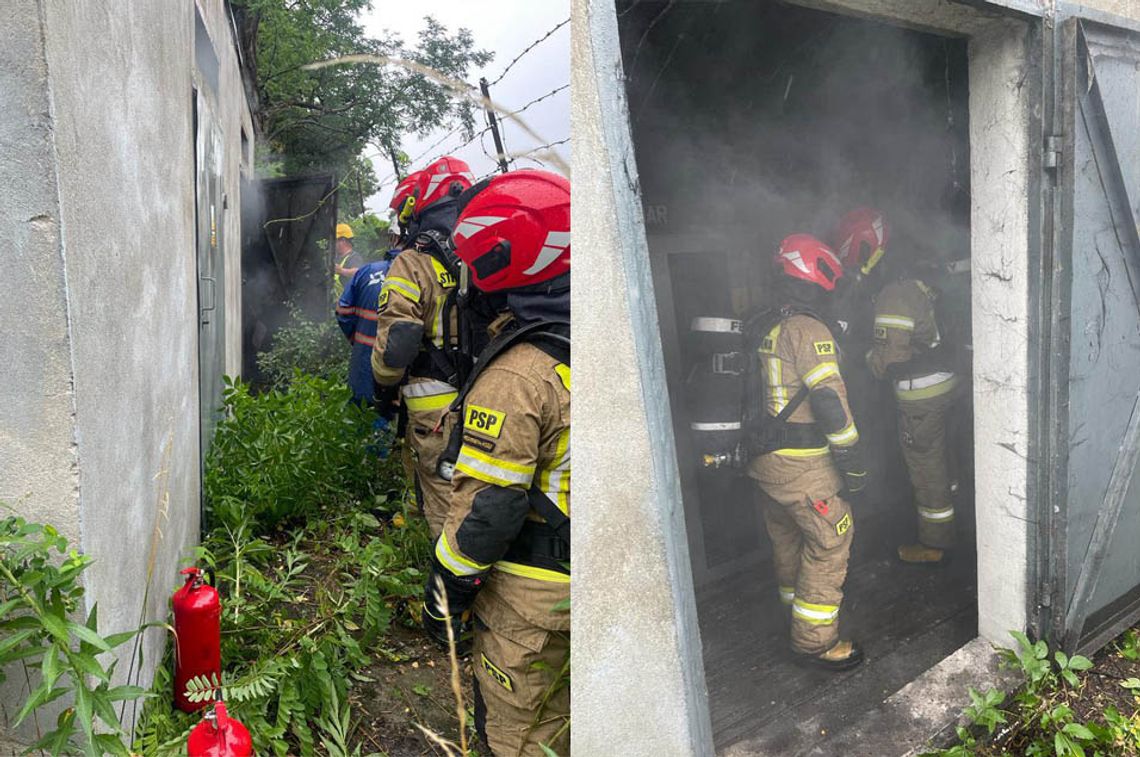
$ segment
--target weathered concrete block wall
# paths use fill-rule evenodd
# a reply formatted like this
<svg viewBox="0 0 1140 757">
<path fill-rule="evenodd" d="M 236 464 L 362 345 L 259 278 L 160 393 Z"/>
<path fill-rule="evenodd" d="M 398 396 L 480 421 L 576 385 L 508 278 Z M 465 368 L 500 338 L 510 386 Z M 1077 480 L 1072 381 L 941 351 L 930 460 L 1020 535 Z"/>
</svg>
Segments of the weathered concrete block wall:
<svg viewBox="0 0 1140 757">
<path fill-rule="evenodd" d="M 575 513 L 575 594 L 572 608 L 576 648 L 588 651 L 576 659 L 573 686 L 576 755 L 711 755 L 712 743 L 690 566 L 650 267 L 626 108 L 613 0 L 574 0 L 572 129 L 575 136 L 574 221 L 579 259 L 573 273 L 573 309 L 590 317 L 575 320 L 576 358 L 573 444 L 578 458 L 590 461 L 575 476 L 575 497 L 586 504 Z"/>
<path fill-rule="evenodd" d="M 1009 631 L 1026 629 L 1031 512 L 1027 494 L 1030 475 L 1027 448 L 1029 442 L 1028 347 L 1029 309 L 1030 93 L 1029 30 L 1023 23 L 997 22 L 970 38 L 969 49 L 970 82 L 972 293 L 977 548 L 978 564 L 979 635 L 991 641 L 1007 645 Z"/>
<path fill-rule="evenodd" d="M 86 574 L 88 608 L 98 602 L 101 631 L 109 633 L 136 627 L 140 620 L 163 617 L 179 566 L 198 535 L 199 489 L 198 308 L 196 284 L 194 154 L 191 93 L 194 61 L 194 5 L 174 0 L 133 3 L 129 12 L 110 1 L 9 0 L 0 39 L 0 175 L 6 192 L 0 206 L 0 236 L 7 248 L 0 260 L 0 365 L 0 496 L 29 518 L 53 524 L 96 561 Z M 221 65 L 219 102 L 226 142 L 227 244 L 227 366 L 236 373 L 240 364 L 240 127 L 250 122 L 223 0 L 201 0 Z M 161 656 L 163 634 L 156 630 L 146 636 L 144 684 Z M 0 693 L 6 702 L 21 700 L 21 691 Z M 146 607 L 142 596 L 149 580 L 151 593 Z"/>
</svg>

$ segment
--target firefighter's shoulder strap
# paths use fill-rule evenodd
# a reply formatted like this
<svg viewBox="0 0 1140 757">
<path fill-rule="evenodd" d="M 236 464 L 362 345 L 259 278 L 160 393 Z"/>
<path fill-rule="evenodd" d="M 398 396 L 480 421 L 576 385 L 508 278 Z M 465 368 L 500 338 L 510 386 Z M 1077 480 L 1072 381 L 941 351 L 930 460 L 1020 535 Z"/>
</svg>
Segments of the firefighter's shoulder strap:
<svg viewBox="0 0 1140 757">
<path fill-rule="evenodd" d="M 563 321 L 543 321 L 526 325 L 503 333 L 490 342 L 478 357 L 470 375 L 451 406 L 451 410 L 461 410 L 467 395 L 482 372 L 510 347 L 524 341 L 533 343 L 547 354 L 566 365 L 570 365 L 570 323 Z M 527 494 L 530 505 L 546 522 L 569 549 L 571 542 L 570 517 L 545 495 L 537 486 L 533 484 Z"/>
<path fill-rule="evenodd" d="M 752 315 L 745 321 L 744 330 L 748 348 L 753 354 L 759 349 L 774 327 L 785 320 L 796 315 L 806 315 L 821 323 L 831 332 L 833 331 L 827 320 L 809 308 L 796 305 L 791 305 L 780 308 L 772 308 Z M 806 384 L 802 384 L 796 393 L 780 412 L 771 421 L 774 425 L 779 426 L 787 423 L 792 415 L 810 395 L 810 389 Z M 766 413 L 761 409 L 757 417 L 762 421 Z M 765 374 L 763 370 L 758 370 L 762 381 Z M 755 393 L 762 398 L 762 393 Z M 773 351 L 776 345 L 772 345 Z"/>
<path fill-rule="evenodd" d="M 424 340 L 424 348 L 436 369 L 448 383 L 457 386 L 462 379 L 462 374 L 452 347 L 453 337 L 451 326 L 451 313 L 456 308 L 458 286 L 452 286 L 445 296 L 444 300 L 440 307 L 439 321 L 442 328 L 440 336 L 442 347 L 436 346 L 433 342 Z M 458 282 L 459 273 L 453 262 L 433 246 L 425 251 L 434 261 L 438 262 L 454 282 Z"/>
</svg>

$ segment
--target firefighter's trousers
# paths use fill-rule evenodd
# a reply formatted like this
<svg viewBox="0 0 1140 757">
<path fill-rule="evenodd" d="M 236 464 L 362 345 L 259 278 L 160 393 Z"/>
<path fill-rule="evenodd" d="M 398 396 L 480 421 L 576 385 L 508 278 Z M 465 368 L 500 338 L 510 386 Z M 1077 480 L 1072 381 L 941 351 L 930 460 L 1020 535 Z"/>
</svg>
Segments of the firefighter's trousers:
<svg viewBox="0 0 1140 757">
<path fill-rule="evenodd" d="M 407 443 L 411 452 L 416 500 L 427 521 L 432 539 L 437 539 L 442 531 L 450 506 L 451 483 L 437 475 L 437 465 L 441 454 L 446 447 L 450 431 L 451 419 L 446 407 L 439 410 L 410 412 L 406 434 Z"/>
<path fill-rule="evenodd" d="M 557 681 L 570 654 L 570 633 L 545 629 L 529 622 L 507 605 L 498 602 L 479 607 L 476 618 L 473 654 L 476 728 L 496 757 L 545 757 L 540 744 L 544 744 L 560 755 L 570 755 L 570 696 L 569 681 Z"/>
<path fill-rule="evenodd" d="M 809 654 L 818 654 L 827 651 L 839 640 L 839 614 L 854 529 L 850 505 L 837 494 L 837 476 L 829 467 L 807 471 L 787 483 L 759 482 L 767 529 L 772 542 L 781 600 L 792 607 L 791 641 L 794 651 Z"/>
<path fill-rule="evenodd" d="M 958 395 L 956 389 L 937 396 L 915 400 L 898 400 L 898 425 L 901 448 L 912 486 L 918 526 L 918 541 L 927 547 L 950 548 L 955 544 L 955 516 L 951 490 L 951 464 L 947 434 L 948 415 Z"/>
</svg>

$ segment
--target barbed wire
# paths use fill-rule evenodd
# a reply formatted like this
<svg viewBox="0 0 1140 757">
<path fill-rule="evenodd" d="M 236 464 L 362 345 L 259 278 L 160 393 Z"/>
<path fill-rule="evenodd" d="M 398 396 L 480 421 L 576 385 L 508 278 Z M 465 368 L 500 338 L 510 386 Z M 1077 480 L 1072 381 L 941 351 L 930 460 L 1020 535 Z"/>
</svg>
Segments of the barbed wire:
<svg viewBox="0 0 1140 757">
<path fill-rule="evenodd" d="M 267 229 L 270 225 L 302 220 L 315 214 L 324 206 L 326 202 L 352 179 L 373 159 L 387 156 L 386 150 L 378 149 L 372 153 L 360 156 L 360 160 L 328 193 L 321 197 L 310 211 L 294 217 L 269 219 L 262 225 Z M 488 87 L 498 84 L 521 59 L 571 21 L 566 18 L 530 44 L 508 63 L 495 80 L 489 83 Z M 488 158 L 497 163 L 485 147 L 482 137 L 491 130 L 489 126 L 474 132 L 469 138 L 439 153 L 427 162 L 430 163 L 442 156 L 457 152 L 479 138 L 481 149 Z M 467 124 L 460 124 L 447 132 L 409 161 L 409 165 L 414 165 L 464 128 Z M 516 110 L 504 111 L 504 115 L 517 116 L 533 106 L 570 87 L 567 83 L 533 99 Z M 504 144 L 504 156 L 512 165 L 516 158 L 536 159 L 529 156 L 536 152 L 569 142 L 569 138 L 542 146 L 516 156 L 511 154 Z M 377 192 L 394 180 L 399 180 L 398 172 L 393 171 L 377 184 Z M 476 181 L 498 172 L 497 168 Z"/>
<path fill-rule="evenodd" d="M 570 18 L 566 18 L 547 33 L 530 44 L 509 63 L 494 81 L 490 82 L 489 86 L 493 86 L 499 83 L 513 67 L 520 60 L 532 50 L 555 33 L 561 28 L 570 22 Z"/>
<path fill-rule="evenodd" d="M 478 139 L 482 138 L 490 129 L 489 125 L 477 131 L 469 138 L 448 148 L 437 154 L 427 162 L 430 163 L 442 156 L 454 153 Z M 512 115 L 519 115 L 535 105 L 569 88 L 571 84 L 567 83 L 529 101 L 516 110 L 506 111 Z M 426 155 L 460 130 L 462 125 L 451 130 L 414 158 L 409 161 L 410 165 L 415 165 Z M 377 184 L 377 191 L 390 183 L 397 178 L 394 171 Z M 384 154 L 379 152 L 369 157 L 373 157 Z M 488 152 L 484 147 L 484 154 Z"/>
</svg>

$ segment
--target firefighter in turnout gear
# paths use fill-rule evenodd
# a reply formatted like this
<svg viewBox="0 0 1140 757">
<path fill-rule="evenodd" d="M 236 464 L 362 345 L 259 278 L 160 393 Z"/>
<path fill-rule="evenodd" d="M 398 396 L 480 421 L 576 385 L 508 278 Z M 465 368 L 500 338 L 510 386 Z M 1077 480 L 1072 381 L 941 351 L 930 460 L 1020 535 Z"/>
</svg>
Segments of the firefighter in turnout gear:
<svg viewBox="0 0 1140 757">
<path fill-rule="evenodd" d="M 450 160 L 443 180 L 427 179 L 429 168 L 417 175 L 417 187 L 410 197 L 416 200 L 418 232 L 412 237 L 412 246 L 394 259 L 379 295 L 376 336 L 371 358 L 372 374 L 378 386 L 377 403 L 389 408 L 399 391 L 407 413 L 406 443 L 412 456 L 416 497 L 434 538 L 440 534 L 449 506 L 449 482 L 438 475 L 437 464 L 447 440 L 447 409 L 458 394 L 455 354 L 457 324 L 453 305 L 457 276 L 444 248 L 457 212 L 456 198 L 471 185 L 469 179 L 452 169 L 462 161 Z"/>
<path fill-rule="evenodd" d="M 791 645 L 801 661 L 831 670 L 847 669 L 860 664 L 864 656 L 858 644 L 840 638 L 839 617 L 854 527 L 850 500 L 861 495 L 868 478 L 840 367 L 840 358 L 833 331 L 818 314 L 843 273 L 839 259 L 826 245 L 810 235 L 796 234 L 784 239 L 776 255 L 781 310 L 760 327 L 758 355 L 764 395 L 760 426 L 747 474 L 759 483 L 767 528 L 772 541 L 781 600 L 791 608 Z"/>
<path fill-rule="evenodd" d="M 943 344 L 935 309 L 937 291 L 918 278 L 904 276 L 886 285 L 874 299 L 874 345 L 866 358 L 874 377 L 891 381 L 897 403 L 899 439 L 912 486 L 917 518 L 918 543 L 899 546 L 898 555 L 903 562 L 933 564 L 942 563 L 955 541 L 954 505 L 952 498 L 947 431 L 948 414 L 958 394 L 959 378 L 953 370 L 951 358 Z"/>
<path fill-rule="evenodd" d="M 521 170 L 498 176 L 476 187 L 453 232 L 454 247 L 480 291 L 502 293 L 511 319 L 481 353 L 456 405 L 463 416 L 452 487 L 452 508 L 436 545 L 422 613 L 427 632 L 444 641 L 449 622 L 456 630 L 472 625 L 476 727 L 496 757 L 541 757 L 543 743 L 561 754 L 570 754 L 569 686 L 558 684 L 569 658 L 570 534 L 570 369 L 569 328 L 570 188 L 567 179 L 545 171 Z M 444 614 L 440 588 L 445 593 L 449 615 Z"/>
</svg>

